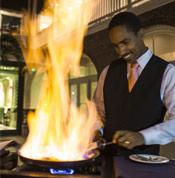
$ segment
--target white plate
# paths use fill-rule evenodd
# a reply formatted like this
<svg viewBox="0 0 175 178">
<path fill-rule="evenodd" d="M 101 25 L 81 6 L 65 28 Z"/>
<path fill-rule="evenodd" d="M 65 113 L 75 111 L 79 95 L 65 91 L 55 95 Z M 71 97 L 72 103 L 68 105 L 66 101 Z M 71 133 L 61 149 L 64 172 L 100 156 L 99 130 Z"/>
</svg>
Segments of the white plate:
<svg viewBox="0 0 175 178">
<path fill-rule="evenodd" d="M 156 164 L 165 163 L 169 162 L 169 159 L 165 157 L 161 156 L 154 155 L 144 154 L 133 154 L 135 155 L 130 155 L 129 158 L 130 159 L 137 162 L 145 163 Z"/>
</svg>

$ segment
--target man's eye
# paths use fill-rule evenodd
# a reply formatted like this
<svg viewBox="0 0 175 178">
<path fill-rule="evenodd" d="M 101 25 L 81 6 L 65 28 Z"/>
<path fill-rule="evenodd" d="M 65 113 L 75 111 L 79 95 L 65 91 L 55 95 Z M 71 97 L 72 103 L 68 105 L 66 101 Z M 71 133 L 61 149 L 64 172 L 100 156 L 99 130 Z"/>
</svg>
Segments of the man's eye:
<svg viewBox="0 0 175 178">
<path fill-rule="evenodd" d="M 125 44 L 125 45 L 129 43 L 129 41 L 124 41 L 123 44 Z"/>
</svg>

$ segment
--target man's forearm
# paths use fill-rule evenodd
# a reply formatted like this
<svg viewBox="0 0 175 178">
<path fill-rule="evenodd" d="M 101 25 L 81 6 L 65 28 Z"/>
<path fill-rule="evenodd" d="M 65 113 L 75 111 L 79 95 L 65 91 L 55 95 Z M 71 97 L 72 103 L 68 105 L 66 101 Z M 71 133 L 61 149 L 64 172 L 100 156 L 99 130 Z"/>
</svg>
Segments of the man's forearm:
<svg viewBox="0 0 175 178">
<path fill-rule="evenodd" d="M 167 144 L 171 142 L 175 141 L 175 118 L 173 118 L 161 123 L 147 129 L 145 129 L 139 132 L 143 135 L 145 142 L 146 145 L 158 144 L 163 145 Z"/>
</svg>

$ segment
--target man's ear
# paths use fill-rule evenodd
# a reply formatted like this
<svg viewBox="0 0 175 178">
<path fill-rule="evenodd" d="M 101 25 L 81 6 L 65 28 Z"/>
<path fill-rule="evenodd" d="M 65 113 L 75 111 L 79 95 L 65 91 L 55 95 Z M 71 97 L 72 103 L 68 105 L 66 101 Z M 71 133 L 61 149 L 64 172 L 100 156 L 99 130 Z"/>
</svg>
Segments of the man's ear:
<svg viewBox="0 0 175 178">
<path fill-rule="evenodd" d="M 139 37 L 143 38 L 144 30 L 142 27 L 138 32 Z"/>
</svg>

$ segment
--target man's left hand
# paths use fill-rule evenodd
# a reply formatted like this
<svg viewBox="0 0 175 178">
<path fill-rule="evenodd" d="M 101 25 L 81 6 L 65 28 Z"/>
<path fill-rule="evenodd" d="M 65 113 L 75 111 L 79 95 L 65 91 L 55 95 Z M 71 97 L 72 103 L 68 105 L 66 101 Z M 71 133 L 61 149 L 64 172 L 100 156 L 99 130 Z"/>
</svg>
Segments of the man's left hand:
<svg viewBox="0 0 175 178">
<path fill-rule="evenodd" d="M 113 142 L 119 144 L 117 145 L 122 146 L 128 149 L 133 149 L 134 147 L 144 145 L 144 138 L 142 134 L 138 132 L 128 131 L 123 130 L 121 131 L 116 131 L 113 137 Z"/>
</svg>

